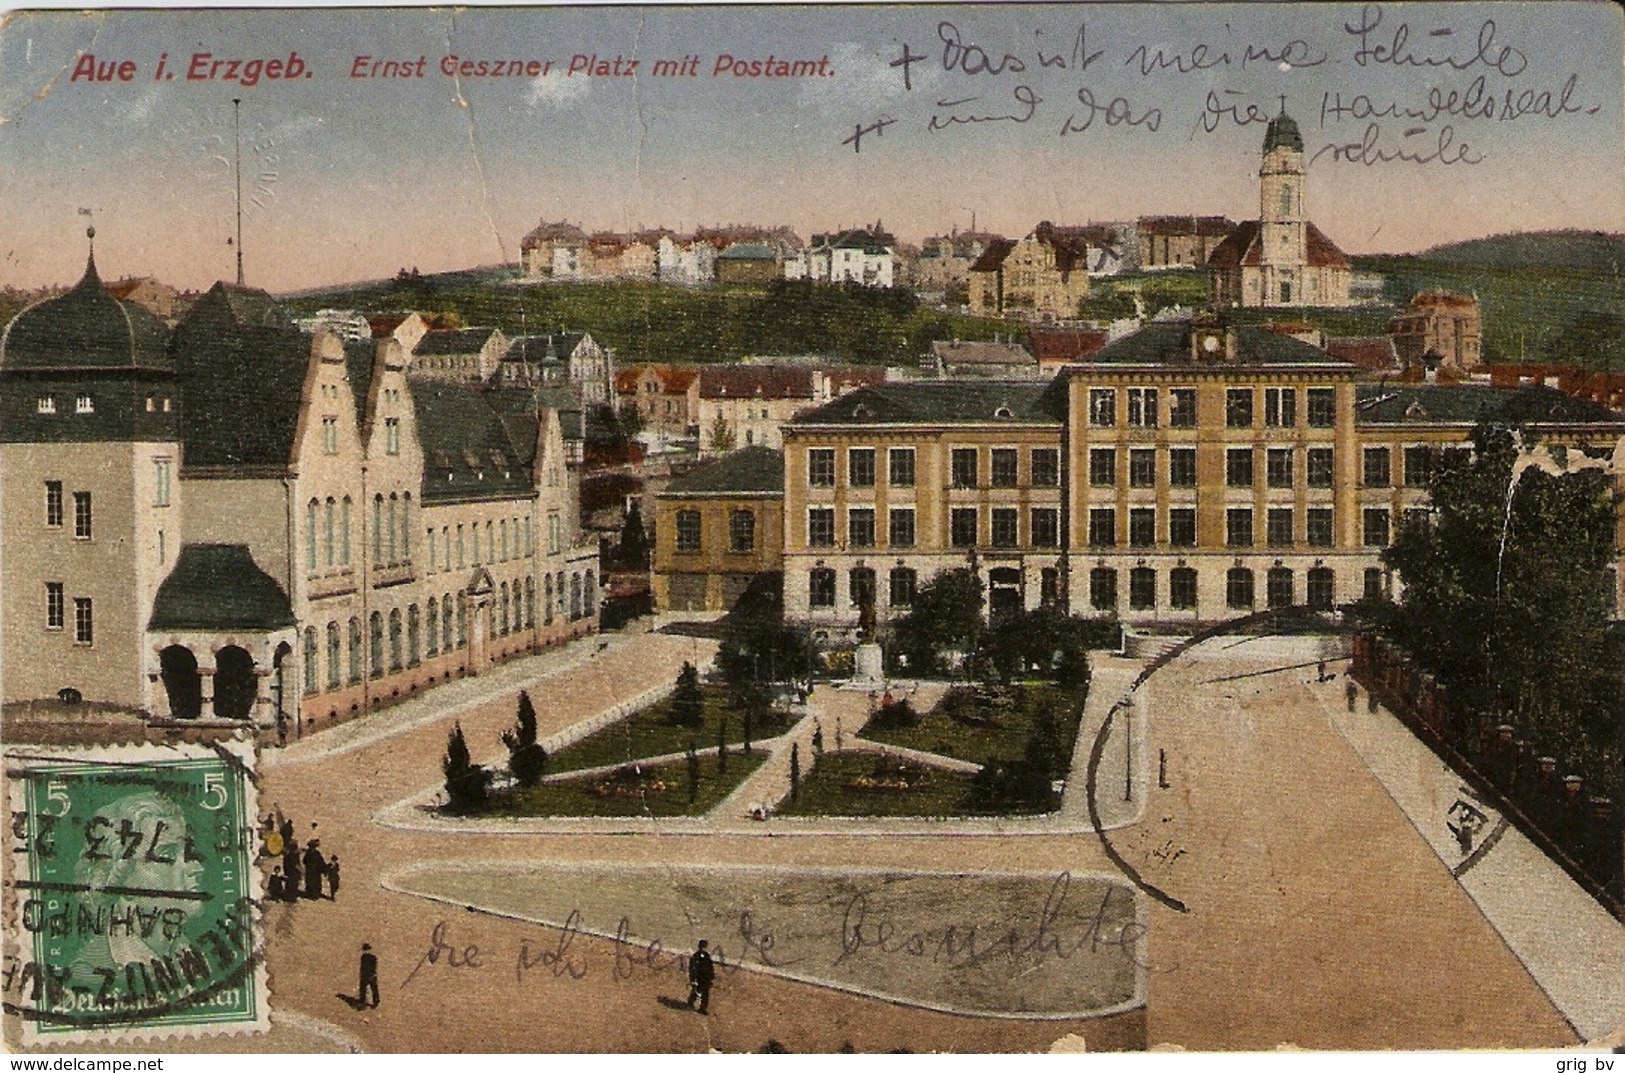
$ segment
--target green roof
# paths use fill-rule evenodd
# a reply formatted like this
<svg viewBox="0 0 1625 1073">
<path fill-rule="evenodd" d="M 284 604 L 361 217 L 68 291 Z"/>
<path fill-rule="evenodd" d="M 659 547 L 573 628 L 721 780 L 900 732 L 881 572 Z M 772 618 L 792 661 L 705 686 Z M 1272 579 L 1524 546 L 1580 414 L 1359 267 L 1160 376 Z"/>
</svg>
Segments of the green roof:
<svg viewBox="0 0 1625 1073">
<path fill-rule="evenodd" d="M 1268 123 L 1262 152 L 1266 154 L 1275 148 L 1283 146 L 1301 153 L 1304 149 L 1304 145 L 1300 131 L 1296 122 L 1283 111 Z"/>
<path fill-rule="evenodd" d="M 80 281 L 64 294 L 33 305 L 17 315 L 0 336 L 0 367 L 10 370 L 19 369 L 65 371 L 123 369 L 171 371 L 175 366 L 168 352 L 165 329 L 151 313 L 137 304 L 118 301 L 106 292 L 99 278 L 92 256 Z"/>
<path fill-rule="evenodd" d="M 730 453 L 715 461 L 700 466 L 672 480 L 659 496 L 665 498 L 701 494 L 741 494 L 782 493 L 784 485 L 784 460 L 782 452 L 761 446 L 752 446 Z"/>
<path fill-rule="evenodd" d="M 1359 425 L 1475 424 L 1484 421 L 1511 425 L 1586 424 L 1608 426 L 1612 436 L 1625 427 L 1625 417 L 1598 403 L 1571 396 L 1548 386 L 1496 387 L 1474 384 L 1452 385 L 1404 385 L 1364 384 L 1357 386 L 1356 420 Z"/>
<path fill-rule="evenodd" d="M 1323 349 L 1271 330 L 1245 325 L 1232 326 L 1226 331 L 1234 340 L 1236 356 L 1202 363 L 1193 358 L 1190 342 L 1191 323 L 1187 320 L 1149 323 L 1136 332 L 1109 343 L 1080 364 L 1089 365 L 1111 364 L 1176 365 L 1220 369 L 1241 366 L 1312 365 L 1354 367 L 1350 362 L 1333 356 Z"/>
<path fill-rule="evenodd" d="M 1059 425 L 1064 418 L 1066 402 L 1064 385 L 1057 382 L 979 380 L 973 381 L 930 381 L 880 384 L 850 392 L 814 410 L 797 415 L 788 425 L 961 424 L 1007 423 L 1033 425 Z"/>
<path fill-rule="evenodd" d="M 217 284 L 191 310 L 175 331 L 172 347 L 183 385 L 182 425 L 186 467 L 287 466 L 291 459 L 302 393 L 312 353 L 313 337 L 293 328 L 275 326 L 286 321 L 257 294 Z"/>
<path fill-rule="evenodd" d="M 255 563 L 246 545 L 188 544 L 182 547 L 172 570 L 159 587 L 148 627 L 152 631 L 269 631 L 297 625 L 288 598 L 281 586 Z"/>
<path fill-rule="evenodd" d="M 412 383 L 411 394 L 424 461 L 422 503 L 525 497 L 534 491 L 529 461 L 534 449 L 516 449 L 503 415 L 484 387 L 461 381 L 422 380 Z M 533 436 L 534 422 L 527 424 Z"/>
</svg>

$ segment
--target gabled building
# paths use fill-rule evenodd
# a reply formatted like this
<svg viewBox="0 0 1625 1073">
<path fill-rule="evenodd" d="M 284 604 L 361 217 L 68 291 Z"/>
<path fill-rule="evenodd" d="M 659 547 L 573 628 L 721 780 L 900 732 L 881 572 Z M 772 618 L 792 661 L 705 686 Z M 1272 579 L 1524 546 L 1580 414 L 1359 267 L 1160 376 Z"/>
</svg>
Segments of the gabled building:
<svg viewBox="0 0 1625 1073">
<path fill-rule="evenodd" d="M 424 332 L 407 356 L 410 372 L 417 379 L 451 379 L 483 383 L 494 376 L 508 348 L 508 341 L 499 329 L 487 327 L 432 329 Z"/>
<path fill-rule="evenodd" d="M 0 339 L 0 433 L 8 530 L 0 588 L 7 618 L 0 632 L 7 704 L 77 699 L 167 720 L 223 719 L 277 729 L 279 740 L 379 706 L 595 627 L 597 602 L 596 549 L 577 540 L 560 422 L 549 409 L 504 412 L 486 387 L 460 380 L 409 380 L 405 351 L 392 336 L 347 341 L 330 331 L 302 332 L 264 291 L 216 283 L 168 337 L 150 314 L 105 295 L 92 262 L 78 287 L 15 318 Z"/>
<path fill-rule="evenodd" d="M 638 413 L 645 432 L 667 439 L 691 436 L 698 433 L 699 366 L 644 364 L 622 368 L 615 375 L 616 392 L 621 410 L 630 407 Z"/>
<path fill-rule="evenodd" d="M 1236 228 L 1236 224 L 1227 217 L 1216 215 L 1154 215 L 1140 217 L 1136 223 L 1138 242 L 1139 266 L 1142 270 L 1157 271 L 1172 269 L 1204 269 L 1217 245 Z"/>
<path fill-rule="evenodd" d="M 497 379 L 502 384 L 540 385 L 568 385 L 576 392 L 582 405 L 615 405 L 613 355 L 585 332 L 559 332 L 545 335 L 523 335 L 511 339 L 500 363 Z"/>
<path fill-rule="evenodd" d="M 1089 292 L 1089 242 L 1092 231 L 1089 227 L 1060 227 L 1043 220 L 1024 238 L 1008 245 L 1001 243 L 989 247 L 973 267 L 970 293 L 972 313 L 984 316 L 1015 317 L 1043 322 L 1076 318 L 1080 302 Z"/>
<path fill-rule="evenodd" d="M 785 261 L 783 275 L 788 279 L 808 279 L 816 282 L 849 283 L 891 288 L 896 274 L 896 239 L 878 222 L 871 227 L 813 235 L 806 249 Z"/>
</svg>

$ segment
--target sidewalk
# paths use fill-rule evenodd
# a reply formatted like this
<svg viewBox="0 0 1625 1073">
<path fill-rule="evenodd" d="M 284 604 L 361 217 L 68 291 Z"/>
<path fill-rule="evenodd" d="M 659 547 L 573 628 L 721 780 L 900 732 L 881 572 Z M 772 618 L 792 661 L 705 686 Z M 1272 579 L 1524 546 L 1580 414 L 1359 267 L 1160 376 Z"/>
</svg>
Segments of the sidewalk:
<svg viewBox="0 0 1625 1073">
<path fill-rule="evenodd" d="M 258 763 L 261 769 L 307 764 L 369 747 L 391 737 L 442 720 L 589 663 L 602 653 L 616 650 L 628 643 L 626 636 L 589 634 L 566 645 L 502 664 L 481 675 L 462 678 L 428 690 L 412 698 L 324 730 L 310 733 L 282 748 L 264 750 Z"/>
<path fill-rule="evenodd" d="M 1625 1024 L 1625 928 L 1514 827 L 1507 826 L 1496 842 L 1457 877 L 1462 887 L 1565 1018 L 1584 1039 L 1597 1040 Z M 1332 684 L 1310 687 L 1334 726 L 1361 758 L 1447 870 L 1459 868 L 1466 858 L 1447 825 L 1451 806 L 1463 798 L 1487 814 L 1486 834 L 1501 825 L 1496 811 L 1464 791 L 1462 780 L 1387 709 L 1367 713 L 1363 691 L 1352 714 L 1345 709 L 1342 677 Z"/>
</svg>

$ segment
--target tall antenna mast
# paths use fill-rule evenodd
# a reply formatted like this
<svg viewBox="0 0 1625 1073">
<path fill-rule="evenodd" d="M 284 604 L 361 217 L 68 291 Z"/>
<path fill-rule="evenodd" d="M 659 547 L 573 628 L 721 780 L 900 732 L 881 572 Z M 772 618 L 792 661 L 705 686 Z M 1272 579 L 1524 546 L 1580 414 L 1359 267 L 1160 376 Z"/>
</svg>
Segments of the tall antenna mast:
<svg viewBox="0 0 1625 1073">
<path fill-rule="evenodd" d="M 236 205 L 236 282 L 239 287 L 244 285 L 244 272 L 242 234 L 242 192 L 241 175 L 240 98 L 233 98 L 234 112 Z"/>
</svg>

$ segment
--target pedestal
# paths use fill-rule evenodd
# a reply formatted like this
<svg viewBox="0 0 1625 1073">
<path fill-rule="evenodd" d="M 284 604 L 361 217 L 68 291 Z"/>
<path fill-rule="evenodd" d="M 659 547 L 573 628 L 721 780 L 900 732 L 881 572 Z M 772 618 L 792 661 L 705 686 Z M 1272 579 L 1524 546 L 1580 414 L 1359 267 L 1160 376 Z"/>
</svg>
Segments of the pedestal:
<svg viewBox="0 0 1625 1073">
<path fill-rule="evenodd" d="M 856 647 L 854 655 L 854 673 L 853 682 L 861 684 L 881 684 L 884 679 L 883 659 L 881 647 L 878 643 L 869 642 L 860 644 Z"/>
</svg>

